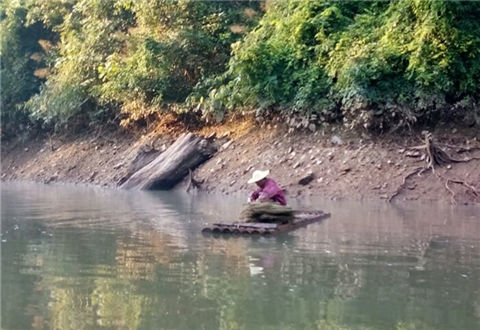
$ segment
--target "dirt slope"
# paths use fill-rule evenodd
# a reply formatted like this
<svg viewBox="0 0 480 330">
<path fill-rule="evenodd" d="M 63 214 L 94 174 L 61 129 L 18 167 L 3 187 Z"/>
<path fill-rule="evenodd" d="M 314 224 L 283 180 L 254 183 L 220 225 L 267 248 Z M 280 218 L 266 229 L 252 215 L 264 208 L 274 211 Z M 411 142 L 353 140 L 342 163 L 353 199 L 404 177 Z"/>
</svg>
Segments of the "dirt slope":
<svg viewBox="0 0 480 330">
<path fill-rule="evenodd" d="M 334 199 L 357 199 L 368 198 L 389 200 L 397 191 L 407 174 L 425 163 L 421 155 L 407 148 L 422 143 L 420 132 L 394 136 L 369 137 L 342 131 L 339 127 L 322 128 L 314 132 L 289 132 L 288 128 L 281 125 L 269 126 L 257 126 L 253 120 L 247 120 L 208 127 L 196 133 L 207 135 L 216 132 L 221 151 L 194 172 L 196 180 L 204 180 L 202 189 L 227 193 L 253 189 L 246 183 L 254 169 L 271 169 L 271 176 L 286 189 L 288 198 L 305 195 L 316 195 Z M 86 183 L 114 187 L 125 176 L 132 161 L 142 151 L 148 151 L 153 148 L 160 152 L 173 142 L 180 131 L 159 126 L 139 137 L 117 132 L 97 137 L 88 136 L 66 139 L 57 137 L 32 140 L 22 143 L 16 142 L 2 143 L 2 180 L 26 180 L 50 183 L 55 182 Z M 466 203 L 480 203 L 480 160 L 475 159 L 471 161 L 437 168 L 435 172 L 427 171 L 420 176 L 416 175 L 410 176 L 393 201 L 412 200 Z M 436 138 L 450 155 L 457 159 L 480 157 L 479 131 L 473 130 L 458 132 L 454 129 L 433 132 Z M 462 149 L 460 154 L 455 146 L 468 146 L 471 150 Z M 300 179 L 305 178 L 309 183 L 305 185 L 299 184 Z"/>
</svg>

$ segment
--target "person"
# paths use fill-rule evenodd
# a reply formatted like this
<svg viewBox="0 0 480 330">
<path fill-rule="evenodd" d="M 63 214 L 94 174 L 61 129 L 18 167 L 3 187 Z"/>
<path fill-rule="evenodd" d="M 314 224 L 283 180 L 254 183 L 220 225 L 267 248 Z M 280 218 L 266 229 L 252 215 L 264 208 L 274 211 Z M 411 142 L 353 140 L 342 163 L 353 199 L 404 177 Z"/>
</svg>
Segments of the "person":
<svg viewBox="0 0 480 330">
<path fill-rule="evenodd" d="M 264 202 L 274 202 L 284 206 L 287 204 L 284 192 L 273 179 L 267 177 L 271 171 L 267 170 L 263 171 L 259 170 L 253 171 L 252 178 L 248 181 L 249 185 L 254 183 L 259 187 L 250 195 L 249 202 L 257 201 Z"/>
</svg>

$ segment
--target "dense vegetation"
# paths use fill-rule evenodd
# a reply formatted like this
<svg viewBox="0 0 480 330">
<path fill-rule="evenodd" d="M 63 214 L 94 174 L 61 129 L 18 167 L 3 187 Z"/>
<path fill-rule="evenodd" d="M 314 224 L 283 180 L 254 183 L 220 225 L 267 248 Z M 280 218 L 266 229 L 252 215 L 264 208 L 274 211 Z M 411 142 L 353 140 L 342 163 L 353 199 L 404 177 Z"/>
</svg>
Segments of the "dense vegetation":
<svg viewBox="0 0 480 330">
<path fill-rule="evenodd" d="M 430 124 L 447 119 L 462 119 L 471 125 L 480 123 L 480 3 L 472 1 L 424 1 L 414 0 L 369 2 L 351 1 L 253 1 L 207 2 L 192 1 L 74 0 L 64 1 L 6 0 L 1 5 L 2 134 L 13 132 L 22 126 L 41 125 L 45 128 L 79 128 L 108 122 L 127 125 L 158 116 L 165 112 L 188 112 L 206 118 L 222 119 L 226 113 L 255 109 L 258 114 L 273 113 L 285 115 L 291 125 L 306 126 L 327 121 L 341 121 L 350 127 L 362 127 L 372 130 L 382 130 L 408 126 Z"/>
</svg>

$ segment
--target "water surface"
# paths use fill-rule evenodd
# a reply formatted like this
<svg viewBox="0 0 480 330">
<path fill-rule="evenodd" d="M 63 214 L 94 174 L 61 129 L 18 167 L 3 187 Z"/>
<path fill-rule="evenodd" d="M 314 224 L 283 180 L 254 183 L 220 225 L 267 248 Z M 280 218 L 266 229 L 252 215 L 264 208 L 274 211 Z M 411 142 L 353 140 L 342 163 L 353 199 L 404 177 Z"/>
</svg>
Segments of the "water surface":
<svg viewBox="0 0 480 330">
<path fill-rule="evenodd" d="M 241 209 L 245 197 L 204 194 L 188 195 L 182 192 L 129 192 L 88 187 L 58 186 L 18 183 L 2 183 L 1 235 L 1 325 L 3 329 L 333 329 L 480 329 L 480 208 L 411 204 L 398 206 L 379 203 L 328 202 L 316 200 L 291 201 L 296 206 L 302 208 L 321 208 L 333 214 L 329 219 L 281 236 L 216 238 L 203 236 L 200 232 L 203 223 L 219 220 L 232 221 Z"/>
</svg>

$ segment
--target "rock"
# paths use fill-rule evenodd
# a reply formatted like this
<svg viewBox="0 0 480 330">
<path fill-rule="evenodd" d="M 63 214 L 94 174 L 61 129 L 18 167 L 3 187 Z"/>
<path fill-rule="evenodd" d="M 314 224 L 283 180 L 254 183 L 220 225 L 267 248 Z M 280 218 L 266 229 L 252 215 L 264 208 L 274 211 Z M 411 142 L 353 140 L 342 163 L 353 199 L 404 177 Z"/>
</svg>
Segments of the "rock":
<svg viewBox="0 0 480 330">
<path fill-rule="evenodd" d="M 119 162 L 121 163 L 117 163 L 117 164 L 113 166 L 113 169 L 117 170 L 118 169 L 123 166 L 124 166 L 124 162 Z"/>
<path fill-rule="evenodd" d="M 93 180 L 98 173 L 97 171 L 93 171 L 90 176 L 89 175 L 88 181 L 93 181 Z"/>
<path fill-rule="evenodd" d="M 43 182 L 46 184 L 49 184 L 57 180 L 58 176 L 58 174 L 57 176 L 56 174 L 51 176 Z"/>
<path fill-rule="evenodd" d="M 351 171 L 351 168 L 350 167 L 346 167 L 340 170 L 340 175 L 343 175 Z"/>
<path fill-rule="evenodd" d="M 23 150 L 26 152 L 30 151 L 29 150 L 29 148 L 28 147 Z"/>
<path fill-rule="evenodd" d="M 448 164 L 450 165 L 446 165 L 448 166 L 445 168 L 450 169 L 452 168 L 452 165 Z"/>
<path fill-rule="evenodd" d="M 324 179 L 325 178 L 321 177 L 316 180 L 318 184 L 319 183 L 322 183 Z"/>
<path fill-rule="evenodd" d="M 290 147 L 288 150 L 288 154 L 292 153 L 293 151 L 293 147 Z"/>
<path fill-rule="evenodd" d="M 302 163 L 300 162 L 296 162 L 293 166 L 294 169 L 298 168 Z"/>
<path fill-rule="evenodd" d="M 398 153 L 402 154 L 407 150 L 404 148 L 401 149 L 400 150 L 399 148 Z"/>
<path fill-rule="evenodd" d="M 230 186 L 233 186 L 236 182 L 236 180 L 232 180 L 230 183 Z"/>
<path fill-rule="evenodd" d="M 302 185 L 306 185 L 310 183 L 314 178 L 314 174 L 313 172 L 309 172 L 307 175 L 298 181 L 298 184 Z"/>
<path fill-rule="evenodd" d="M 407 186 L 407 189 L 412 190 L 414 190 L 415 189 L 417 185 L 414 183 L 412 184 Z"/>
<path fill-rule="evenodd" d="M 316 130 L 316 125 L 312 123 L 308 125 L 308 129 L 312 132 L 315 132 Z"/>
<path fill-rule="evenodd" d="M 409 151 L 405 153 L 405 156 L 410 157 L 420 157 L 421 155 L 422 154 L 418 151 Z"/>
<path fill-rule="evenodd" d="M 218 164 L 222 163 L 223 159 L 221 158 L 219 158 L 216 163 L 216 165 L 220 165 Z"/>
<path fill-rule="evenodd" d="M 233 142 L 233 140 L 231 140 L 225 143 L 220 147 L 220 151 L 223 151 L 227 149 Z"/>
<path fill-rule="evenodd" d="M 309 124 L 309 122 L 308 118 L 304 117 L 301 122 L 301 125 L 305 128 L 307 128 Z"/>
<path fill-rule="evenodd" d="M 248 168 L 246 168 L 243 172 L 243 174 L 247 174 L 246 173 L 250 172 L 250 170 L 254 167 L 252 166 L 248 166 Z"/>
<path fill-rule="evenodd" d="M 343 140 L 337 135 L 335 135 L 331 137 L 330 141 L 334 144 L 339 145 L 343 144 Z"/>
</svg>

